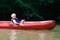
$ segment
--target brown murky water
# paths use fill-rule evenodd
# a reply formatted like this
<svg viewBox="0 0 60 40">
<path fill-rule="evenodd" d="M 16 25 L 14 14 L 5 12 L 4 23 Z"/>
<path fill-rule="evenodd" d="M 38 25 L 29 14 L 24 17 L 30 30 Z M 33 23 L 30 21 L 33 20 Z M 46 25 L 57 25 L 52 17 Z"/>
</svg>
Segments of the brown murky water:
<svg viewBox="0 0 60 40">
<path fill-rule="evenodd" d="M 60 40 L 60 27 L 56 27 L 55 29 L 52 30 L 7 30 L 7 29 L 0 29 L 0 40 Z M 15 35 L 15 36 L 11 37 L 11 35 Z M 10 39 L 15 37 L 16 39 Z M 11 31 L 13 32 L 11 33 Z M 11 37 L 11 38 L 10 38 Z"/>
<path fill-rule="evenodd" d="M 19 32 L 19 34 L 21 38 L 21 40 L 51 40 L 50 37 L 51 39 L 54 35 L 55 34 L 51 31 L 47 30 L 37 30 L 39 31 L 35 30 L 25 30 L 27 31 L 21 30 L 23 31 Z"/>
</svg>

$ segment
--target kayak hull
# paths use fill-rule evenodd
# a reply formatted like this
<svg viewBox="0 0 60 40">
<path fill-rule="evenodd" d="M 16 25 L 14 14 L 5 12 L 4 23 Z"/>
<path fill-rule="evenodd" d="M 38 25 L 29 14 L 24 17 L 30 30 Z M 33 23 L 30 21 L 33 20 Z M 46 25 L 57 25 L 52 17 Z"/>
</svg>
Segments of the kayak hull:
<svg viewBox="0 0 60 40">
<path fill-rule="evenodd" d="M 21 29 L 27 30 L 31 30 L 29 29 L 36 30 L 43 30 L 48 29 L 46 30 L 53 29 L 55 26 L 55 21 L 51 20 L 47 20 L 49 21 L 26 21 L 21 24 L 20 22 L 20 25 L 13 24 L 11 21 L 0 21 L 0 29 L 18 29 L 23 30 Z"/>
</svg>

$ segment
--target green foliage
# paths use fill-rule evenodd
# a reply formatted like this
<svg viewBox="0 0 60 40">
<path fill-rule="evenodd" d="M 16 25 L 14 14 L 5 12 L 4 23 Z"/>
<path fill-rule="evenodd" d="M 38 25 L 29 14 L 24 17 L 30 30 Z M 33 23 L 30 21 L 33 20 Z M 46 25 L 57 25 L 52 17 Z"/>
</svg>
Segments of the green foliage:
<svg viewBox="0 0 60 40">
<path fill-rule="evenodd" d="M 51 4 L 55 1 L 53 0 L 16 0 L 16 4 L 17 2 L 21 7 L 25 7 L 25 8 L 27 11 L 28 9 L 27 14 L 29 10 L 30 11 L 31 9 L 32 13 L 33 14 L 37 14 L 38 12 L 38 6 L 39 8 L 41 4 L 42 6 L 43 2 L 45 5 L 50 4 Z M 25 11 L 25 10 L 24 9 L 24 11 Z"/>
<path fill-rule="evenodd" d="M 0 0 L 0 13 L 3 14 L 1 13 L 5 14 L 4 13 L 8 14 L 14 12 L 20 14 L 20 16 L 30 16 L 31 15 L 41 18 L 40 14 L 41 15 L 42 13 L 43 17 L 45 15 L 46 17 L 46 14 L 50 17 L 52 13 L 53 13 L 52 10 L 52 9 L 56 3 L 55 4 L 53 3 L 57 1 L 53 0 Z M 49 15 L 50 13 L 50 16 Z"/>
</svg>

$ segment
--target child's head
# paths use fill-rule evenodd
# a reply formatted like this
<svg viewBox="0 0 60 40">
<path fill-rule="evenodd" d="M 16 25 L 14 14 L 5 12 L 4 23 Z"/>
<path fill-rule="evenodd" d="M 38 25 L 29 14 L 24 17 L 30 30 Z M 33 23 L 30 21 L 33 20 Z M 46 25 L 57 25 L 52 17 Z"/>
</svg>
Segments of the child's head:
<svg viewBox="0 0 60 40">
<path fill-rule="evenodd" d="M 16 14 L 14 13 L 12 13 L 11 16 L 12 18 L 16 18 Z"/>
</svg>

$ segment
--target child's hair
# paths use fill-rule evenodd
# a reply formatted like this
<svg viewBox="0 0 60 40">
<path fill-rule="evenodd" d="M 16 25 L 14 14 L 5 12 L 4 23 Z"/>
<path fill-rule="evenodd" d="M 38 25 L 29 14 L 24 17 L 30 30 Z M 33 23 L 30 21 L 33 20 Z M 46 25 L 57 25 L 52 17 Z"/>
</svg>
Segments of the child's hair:
<svg viewBox="0 0 60 40">
<path fill-rule="evenodd" d="M 17 14 L 13 13 L 12 12 L 11 17 L 16 16 L 16 15 Z"/>
</svg>

